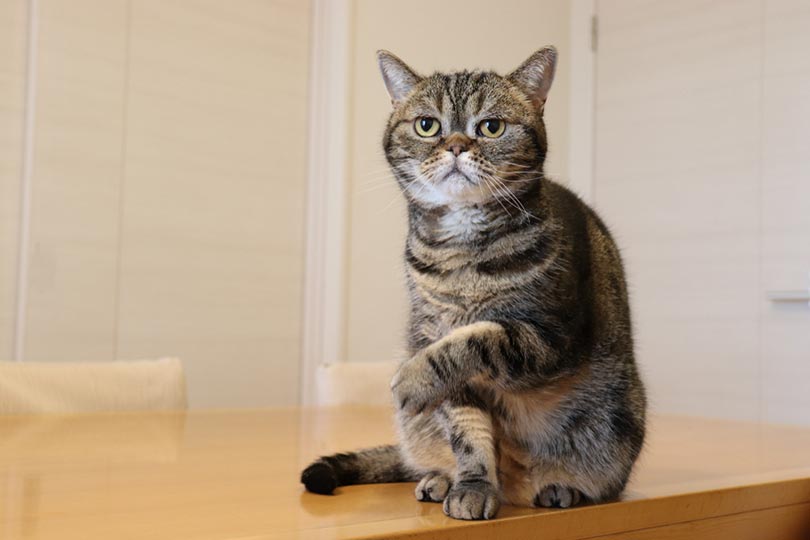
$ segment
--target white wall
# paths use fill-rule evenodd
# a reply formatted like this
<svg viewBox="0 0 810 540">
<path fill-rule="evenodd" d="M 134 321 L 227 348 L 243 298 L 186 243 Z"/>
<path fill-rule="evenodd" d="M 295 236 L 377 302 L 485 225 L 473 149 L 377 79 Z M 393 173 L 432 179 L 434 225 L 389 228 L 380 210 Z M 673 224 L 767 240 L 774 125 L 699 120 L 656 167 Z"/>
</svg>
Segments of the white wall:
<svg viewBox="0 0 810 540">
<path fill-rule="evenodd" d="M 21 0 L 0 3 L 0 305 L 0 358 L 13 357 L 15 327 L 22 328 L 17 345 L 22 361 L 109 360 L 176 355 L 186 366 L 191 407 L 285 406 L 298 401 L 305 186 L 309 3 L 289 0 L 219 2 L 212 0 Z M 22 119 L 26 67 L 37 82 L 28 111 L 35 119 L 31 144 L 24 148 Z M 32 154 L 30 214 L 21 211 L 20 192 L 25 180 L 20 160 L 26 149 Z M 30 5 L 39 5 L 33 12 L 38 33 L 29 36 L 25 15 Z M 31 225 L 29 242 L 17 244 L 22 224 Z M 17 268 L 21 255 L 27 269 L 18 281 Z M 31 36 L 34 45 L 26 56 L 25 41 Z"/>
<path fill-rule="evenodd" d="M 810 286 L 810 171 L 806 162 L 810 141 L 810 64 L 805 53 L 810 47 L 810 8 L 806 2 L 790 0 L 751 0 L 728 2 L 627 0 L 622 2 L 598 2 L 599 28 L 596 111 L 595 202 L 624 249 L 631 287 L 639 356 L 654 410 L 731 418 L 810 423 L 810 309 L 807 304 L 775 305 L 765 298 L 771 289 L 806 289 Z"/>
<path fill-rule="evenodd" d="M 392 0 L 356 0 L 353 4 L 351 97 L 350 119 L 349 210 L 347 264 L 347 359 L 354 361 L 390 360 L 403 349 L 407 307 L 401 259 L 406 230 L 404 205 L 395 183 L 388 172 L 380 142 L 391 105 L 376 66 L 375 50 L 391 50 L 420 72 L 474 68 L 492 69 L 504 73 L 516 67 L 535 50 L 547 44 L 554 44 L 560 51 L 560 63 L 546 111 L 550 148 L 547 170 L 552 177 L 567 181 L 568 168 L 569 61 L 570 3 L 562 0 L 488 2 L 484 0 L 418 1 L 404 3 Z"/>
</svg>

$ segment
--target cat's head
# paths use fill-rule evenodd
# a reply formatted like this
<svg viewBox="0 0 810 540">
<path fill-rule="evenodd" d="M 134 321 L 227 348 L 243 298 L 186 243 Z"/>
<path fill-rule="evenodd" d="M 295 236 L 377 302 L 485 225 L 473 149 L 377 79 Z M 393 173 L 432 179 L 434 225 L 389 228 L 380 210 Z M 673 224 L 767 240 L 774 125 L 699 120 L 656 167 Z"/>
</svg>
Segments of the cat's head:
<svg viewBox="0 0 810 540">
<path fill-rule="evenodd" d="M 536 52 L 513 72 L 505 76 L 490 72 L 473 72 L 437 73 L 423 78 L 388 51 L 378 51 L 379 66 L 393 106 L 384 140 L 386 157 L 406 196 L 411 201 L 431 206 L 485 204 L 525 192 L 540 179 L 547 148 L 543 110 L 554 75 L 557 52 L 552 46 Z"/>
</svg>

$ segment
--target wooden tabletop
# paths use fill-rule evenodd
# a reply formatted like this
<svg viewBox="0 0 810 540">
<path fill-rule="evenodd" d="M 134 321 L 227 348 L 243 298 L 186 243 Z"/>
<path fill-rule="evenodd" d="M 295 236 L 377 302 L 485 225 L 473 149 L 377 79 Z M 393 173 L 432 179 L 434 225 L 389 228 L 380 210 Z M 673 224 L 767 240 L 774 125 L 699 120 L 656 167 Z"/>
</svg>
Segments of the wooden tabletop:
<svg viewBox="0 0 810 540">
<path fill-rule="evenodd" d="M 319 454 L 392 441 L 391 412 L 376 408 L 341 408 L 337 409 L 284 409 L 252 411 L 89 415 L 69 417 L 0 417 L 0 539 L 31 539 L 182 539 L 219 540 L 377 538 L 554 538 L 558 539 L 603 538 L 734 538 L 810 538 L 810 430 L 687 418 L 662 417 L 652 419 L 647 446 L 623 502 L 561 510 L 536 510 L 505 506 L 496 521 L 470 523 L 445 518 L 439 505 L 415 501 L 412 483 L 340 488 L 333 497 L 305 493 L 298 481 L 300 468 Z"/>
</svg>

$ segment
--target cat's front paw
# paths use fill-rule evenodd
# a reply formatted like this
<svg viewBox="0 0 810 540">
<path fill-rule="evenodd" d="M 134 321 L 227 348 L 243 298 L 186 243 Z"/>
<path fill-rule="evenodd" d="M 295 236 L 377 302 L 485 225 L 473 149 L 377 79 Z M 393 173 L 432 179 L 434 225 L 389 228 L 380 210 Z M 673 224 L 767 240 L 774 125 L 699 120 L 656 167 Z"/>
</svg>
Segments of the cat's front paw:
<svg viewBox="0 0 810 540">
<path fill-rule="evenodd" d="M 500 507 L 500 499 L 498 491 L 492 484 L 486 481 L 479 480 L 475 481 L 459 482 L 452 487 L 444 500 L 444 513 L 450 517 L 463 520 L 474 520 L 491 519 L 495 517 Z"/>
<path fill-rule="evenodd" d="M 402 410 L 412 413 L 421 413 L 430 406 L 440 401 L 444 396 L 444 384 L 436 375 L 425 355 L 417 355 L 401 365 L 392 379 L 391 386 L 395 404 Z"/>
</svg>

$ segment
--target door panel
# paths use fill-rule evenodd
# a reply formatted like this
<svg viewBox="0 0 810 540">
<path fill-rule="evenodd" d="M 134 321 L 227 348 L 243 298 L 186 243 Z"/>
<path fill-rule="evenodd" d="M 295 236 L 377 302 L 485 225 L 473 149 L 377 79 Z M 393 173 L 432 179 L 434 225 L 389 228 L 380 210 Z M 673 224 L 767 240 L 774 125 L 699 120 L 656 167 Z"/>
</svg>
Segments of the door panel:
<svg viewBox="0 0 810 540">
<path fill-rule="evenodd" d="M 750 60 L 761 56 L 761 7 L 758 1 L 729 2 L 643 0 L 598 3 L 599 33 L 597 72 L 595 203 L 622 247 L 629 276 L 639 362 L 648 384 L 652 407 L 661 411 L 738 418 L 756 418 L 759 413 L 759 142 L 760 68 Z"/>
<path fill-rule="evenodd" d="M 763 286 L 765 290 L 808 290 L 810 286 L 810 143 L 810 54 L 810 4 L 803 0 L 768 0 L 764 4 L 763 155 L 762 175 Z M 763 390 L 764 418 L 769 421 L 810 423 L 810 306 L 806 303 L 775 303 L 765 300 L 763 294 Z"/>
</svg>

